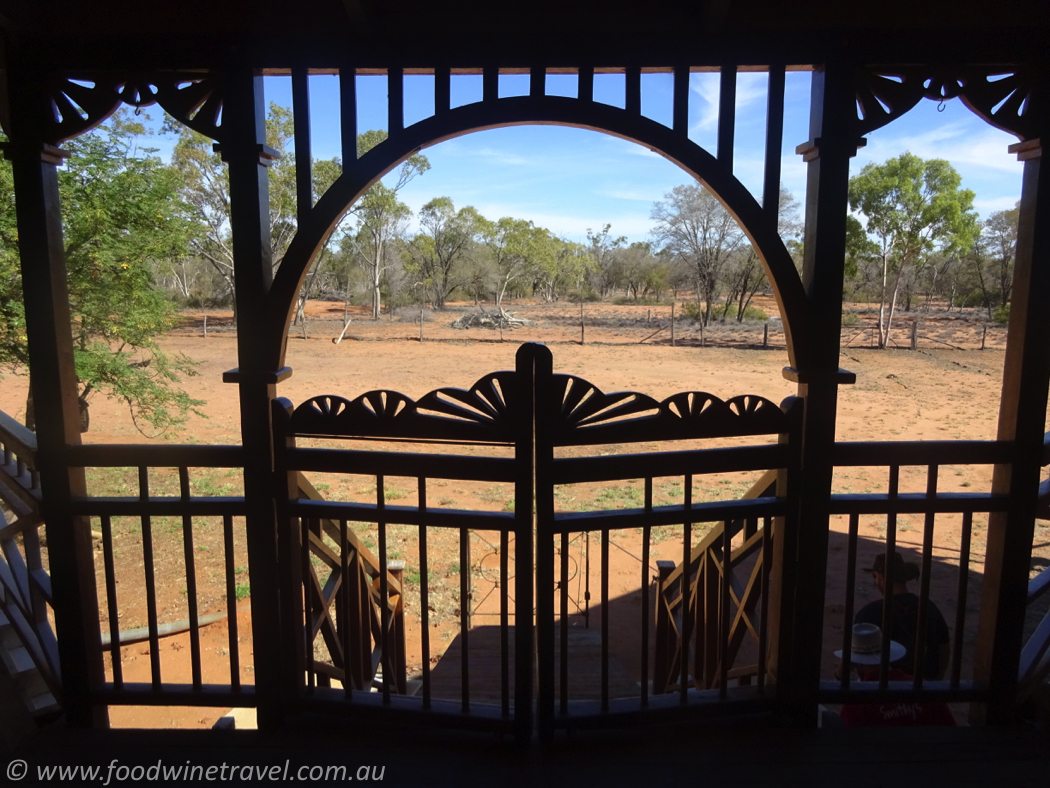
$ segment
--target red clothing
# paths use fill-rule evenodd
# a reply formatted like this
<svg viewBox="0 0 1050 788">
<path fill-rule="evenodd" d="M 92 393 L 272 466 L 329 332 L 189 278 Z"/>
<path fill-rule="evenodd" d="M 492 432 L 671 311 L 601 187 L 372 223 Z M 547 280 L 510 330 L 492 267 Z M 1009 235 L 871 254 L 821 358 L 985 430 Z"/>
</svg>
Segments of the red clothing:
<svg viewBox="0 0 1050 788">
<path fill-rule="evenodd" d="M 887 701 L 875 703 L 852 703 L 843 705 L 840 714 L 843 724 L 849 727 L 955 726 L 956 722 L 946 703 L 938 702 Z M 891 669 L 889 675 L 890 681 L 910 680 L 914 678 L 899 669 Z M 861 674 L 861 680 L 872 681 L 879 679 L 877 670 Z"/>
</svg>

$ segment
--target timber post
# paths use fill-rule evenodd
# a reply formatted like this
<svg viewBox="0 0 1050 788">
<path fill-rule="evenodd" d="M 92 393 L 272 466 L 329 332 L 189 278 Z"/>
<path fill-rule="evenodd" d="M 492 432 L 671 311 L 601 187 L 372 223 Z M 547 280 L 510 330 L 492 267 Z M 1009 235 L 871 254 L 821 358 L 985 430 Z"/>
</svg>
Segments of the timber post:
<svg viewBox="0 0 1050 788">
<path fill-rule="evenodd" d="M 31 384 L 37 417 L 37 464 L 42 492 L 41 510 L 46 526 L 64 709 L 68 724 L 77 727 L 109 727 L 106 707 L 92 705 L 91 695 L 104 681 L 93 548 L 88 518 L 73 514 L 73 499 L 87 495 L 84 468 L 68 466 L 68 447 L 81 444 L 80 421 L 57 168 L 68 155 L 53 144 L 62 140 L 49 139 L 46 122 L 53 112 L 46 86 L 46 74 L 33 64 L 14 61 L 8 75 L 12 125 L 5 155 L 12 163 L 13 180 L 17 196 L 16 212 Z"/>
<path fill-rule="evenodd" d="M 282 723 L 286 689 L 281 663 L 280 575 L 277 559 L 277 523 L 273 492 L 273 454 L 270 411 L 280 374 L 269 365 L 262 339 L 265 335 L 267 298 L 272 280 L 267 166 L 277 155 L 265 146 L 265 107 L 262 75 L 249 68 L 238 66 L 224 72 L 223 140 L 217 147 L 228 167 L 236 289 L 238 369 L 223 376 L 225 381 L 238 384 L 242 441 L 245 450 L 244 485 L 247 508 L 246 522 L 259 727 L 270 730 Z"/>
<path fill-rule="evenodd" d="M 850 159 L 855 155 L 858 144 L 850 118 L 856 107 L 851 70 L 846 64 L 831 62 L 813 73 L 809 141 L 797 148 L 807 164 L 803 277 L 811 318 L 807 363 L 798 370 L 785 369 L 785 377 L 798 383 L 798 395 L 803 399 L 801 473 L 802 494 L 799 500 L 797 541 L 776 546 L 781 560 L 795 560 L 794 598 L 790 587 L 782 589 L 782 622 L 792 613 L 790 655 L 780 655 L 776 662 L 778 692 L 787 712 L 803 725 L 815 721 L 815 694 L 820 683 L 823 616 L 826 583 L 829 516 L 827 508 L 832 485 L 838 384 L 850 380 L 838 368 Z"/>
<path fill-rule="evenodd" d="M 1050 172 L 1041 168 L 1042 143 L 1036 137 L 1009 147 L 1024 164 L 1014 274 L 997 439 L 1013 442 L 1012 463 L 994 466 L 991 493 L 1009 497 L 1009 510 L 989 514 L 986 555 L 975 653 L 975 682 L 989 690 L 989 700 L 984 711 L 978 706 L 971 711 L 971 720 L 999 724 L 1009 721 L 1015 709 L 1030 565 L 1044 448 L 1044 431 L 1050 375 L 1050 348 L 1045 340 L 1050 333 L 1050 315 L 1044 305 L 1050 300 Z M 1046 104 L 1034 101 L 1030 111 L 1035 113 L 1038 131 L 1049 137 Z M 1044 72 L 1033 97 L 1045 99 L 1047 80 Z"/>
</svg>

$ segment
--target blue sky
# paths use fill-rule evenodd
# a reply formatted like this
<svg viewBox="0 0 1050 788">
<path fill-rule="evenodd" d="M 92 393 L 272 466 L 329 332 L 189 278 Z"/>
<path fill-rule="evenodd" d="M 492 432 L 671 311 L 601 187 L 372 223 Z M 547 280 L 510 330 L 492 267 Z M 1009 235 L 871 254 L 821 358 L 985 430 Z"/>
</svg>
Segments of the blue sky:
<svg viewBox="0 0 1050 788">
<path fill-rule="evenodd" d="M 569 240 L 584 241 L 587 229 L 611 223 L 612 233 L 639 242 L 650 235 L 652 203 L 689 178 L 681 169 L 646 148 L 596 132 L 553 126 L 526 126 L 473 133 L 424 150 L 433 168 L 403 189 L 402 198 L 415 212 L 433 197 L 450 196 L 457 207 L 472 205 L 491 220 L 506 216 L 529 219 Z M 868 144 L 853 161 L 854 173 L 869 162 L 882 162 L 907 150 L 923 158 L 947 158 L 963 175 L 963 186 L 977 192 L 975 206 L 982 217 L 1013 206 L 1020 194 L 1021 166 L 1005 149 L 1016 139 L 980 121 L 958 99 L 939 105 L 925 99 L 906 116 L 868 136 Z M 735 173 L 753 193 L 760 196 L 763 167 L 767 77 L 764 73 L 740 73 L 737 88 Z M 788 72 L 781 180 L 801 203 L 805 188 L 805 166 L 793 149 L 808 138 L 809 72 Z M 340 155 L 336 76 L 310 77 L 312 145 L 316 159 Z M 715 73 L 692 74 L 690 96 L 690 138 L 715 154 L 720 80 Z M 385 76 L 358 76 L 358 129 L 387 128 Z M 671 125 L 672 75 L 644 74 L 642 80 L 642 111 L 647 117 Z M 405 79 L 405 124 L 426 118 L 433 113 L 433 77 L 408 75 Z M 481 100 L 481 76 L 453 76 L 451 103 L 455 106 Z M 624 75 L 596 75 L 595 99 L 623 107 Z M 265 80 L 266 100 L 291 107 L 291 78 L 270 77 Z M 527 94 L 527 75 L 500 75 L 500 96 Z M 548 75 L 547 93 L 575 96 L 576 76 Z"/>
</svg>

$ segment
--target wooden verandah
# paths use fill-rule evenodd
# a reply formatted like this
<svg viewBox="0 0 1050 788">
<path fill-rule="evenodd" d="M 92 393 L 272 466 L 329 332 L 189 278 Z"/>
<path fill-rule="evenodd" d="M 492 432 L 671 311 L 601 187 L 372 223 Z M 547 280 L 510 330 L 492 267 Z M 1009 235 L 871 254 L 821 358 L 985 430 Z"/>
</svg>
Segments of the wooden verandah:
<svg viewBox="0 0 1050 788">
<path fill-rule="evenodd" d="M 730 208 L 762 257 L 784 317 L 791 366 L 783 373 L 798 385 L 797 430 L 776 462 L 754 467 L 783 470 L 783 487 L 752 514 L 781 520 L 779 569 L 764 595 L 781 640 L 761 653 L 777 668 L 767 697 L 753 706 L 808 728 L 817 703 L 857 697 L 934 697 L 975 703 L 972 720 L 1004 725 L 1013 719 L 1022 693 L 1045 675 L 1046 646 L 1021 642 L 1025 605 L 1047 582 L 1028 583 L 1034 523 L 1050 492 L 1043 470 L 1050 460 L 1045 428 L 1050 352 L 1050 176 L 1041 172 L 1041 140 L 1048 132 L 1048 79 L 1044 51 L 1048 19 L 1008 15 L 1000 37 L 984 36 L 984 17 L 963 15 L 952 42 L 928 40 L 932 23 L 918 21 L 891 35 L 849 18 L 823 23 L 818 15 L 793 45 L 772 27 L 750 32 L 745 20 L 667 7 L 663 42 L 630 44 L 631 17 L 607 23 L 608 45 L 558 43 L 527 23 L 499 49 L 445 22 L 455 46 L 449 51 L 412 35 L 396 43 L 377 43 L 397 20 L 362 3 L 318 3 L 290 20 L 284 39 L 261 22 L 224 11 L 212 22 L 167 20 L 139 28 L 120 13 L 120 3 L 90 3 L 102 21 L 66 20 L 11 6 L 4 18 L 6 99 L 0 113 L 14 170 L 32 382 L 40 427 L 33 446 L 5 443 L 15 483 L 27 464 L 39 477 L 39 517 L 22 528 L 47 523 L 50 580 L 24 589 L 38 624 L 42 599 L 54 608 L 60 700 L 72 726 L 105 728 L 109 703 L 258 706 L 261 727 L 276 730 L 305 709 L 326 710 L 325 704 L 297 705 L 304 667 L 289 622 L 302 613 L 299 595 L 309 567 L 283 561 L 311 542 L 310 504 L 294 484 L 278 490 L 283 435 L 275 429 L 277 385 L 291 373 L 283 358 L 294 298 L 320 244 L 340 214 L 388 169 L 423 146 L 485 127 L 539 122 L 581 126 L 631 139 L 658 151 L 708 186 Z M 910 444 L 846 444 L 835 441 L 837 392 L 852 376 L 838 366 L 849 161 L 868 134 L 924 99 L 962 99 L 985 120 L 1018 136 L 1011 150 L 1026 162 L 998 440 Z M 237 279 L 238 367 L 227 375 L 240 400 L 241 446 L 81 446 L 56 176 L 62 142 L 102 122 L 122 102 L 135 106 L 157 103 L 177 119 L 215 140 L 229 169 Z M 973 682 L 932 686 L 859 688 L 821 684 L 820 661 L 830 515 L 896 517 L 906 511 L 934 516 L 990 514 Z M 89 519 L 151 515 L 244 517 L 247 524 L 257 684 L 165 686 L 158 666 L 150 684 L 130 687 L 105 677 Z M 313 205 L 308 171 L 300 174 L 298 234 L 274 278 L 268 240 L 263 73 L 292 75 L 297 129 L 309 128 L 307 80 L 311 72 L 340 75 L 344 175 Z M 804 268 L 799 278 L 776 231 L 785 70 L 797 66 L 814 69 L 810 140 L 797 142 L 808 167 Z M 754 200 L 733 175 L 735 74 L 746 68 L 769 70 L 770 85 L 763 200 Z M 243 497 L 150 499 L 149 468 L 238 467 L 244 469 Z M 892 480 L 903 464 L 929 467 L 926 494 L 869 496 L 832 496 L 834 468 L 860 464 L 885 466 Z M 387 73 L 390 138 L 364 157 L 356 157 L 355 74 Z M 719 71 L 722 88 L 717 150 L 713 156 L 688 139 L 688 77 L 696 69 Z M 541 734 L 549 739 L 555 722 L 553 632 L 537 625 L 540 694 L 518 688 L 519 736 L 531 736 L 532 722 L 520 711 L 538 701 Z M 553 466 L 530 454 L 508 479 L 535 486 L 536 511 L 518 509 L 519 529 L 548 516 L 552 538 L 574 526 L 553 516 Z M 951 462 L 995 465 L 992 490 L 970 497 L 937 492 L 937 466 Z M 674 122 L 666 127 L 641 115 L 641 73 L 648 68 L 674 73 Z M 139 467 L 140 496 L 119 500 L 88 497 L 84 469 L 101 466 Z M 434 117 L 404 126 L 402 79 L 411 72 L 435 75 Z M 625 107 L 613 108 L 593 102 L 593 76 L 605 70 L 625 73 Z M 375 572 L 379 641 L 390 631 L 391 578 L 382 545 Z M 450 108 L 450 78 L 457 73 L 482 74 L 484 100 L 466 107 Z M 524 410 L 498 440 L 524 446 L 542 410 Z M 545 74 L 577 73 L 577 99 L 545 95 Z M 499 73 L 530 73 L 530 96 L 499 98 Z M 387 666 L 375 719 L 401 719 Z M 702 717 L 688 696 L 683 658 L 680 706 L 668 719 Z M 537 589 L 552 595 L 554 560 L 541 560 L 537 549 Z M 518 665 L 532 665 L 531 637 L 518 636 Z M 586 719 L 601 728 L 614 712 L 605 704 Z M 334 603 L 321 588 L 306 592 L 306 605 Z M 296 135 L 296 158 L 310 159 L 309 135 Z M 344 573 L 357 553 L 329 556 Z M 634 712 L 619 719 L 642 727 L 652 720 Z M 317 509 L 338 531 L 339 509 Z M 404 13 L 429 18 L 423 6 L 404 2 Z M 728 523 L 735 513 L 726 508 L 709 518 Z M 775 28 L 775 9 L 755 3 Z M 303 523 L 297 535 L 286 528 L 289 515 Z M 554 610 L 556 599 L 539 597 L 538 605 Z"/>
</svg>

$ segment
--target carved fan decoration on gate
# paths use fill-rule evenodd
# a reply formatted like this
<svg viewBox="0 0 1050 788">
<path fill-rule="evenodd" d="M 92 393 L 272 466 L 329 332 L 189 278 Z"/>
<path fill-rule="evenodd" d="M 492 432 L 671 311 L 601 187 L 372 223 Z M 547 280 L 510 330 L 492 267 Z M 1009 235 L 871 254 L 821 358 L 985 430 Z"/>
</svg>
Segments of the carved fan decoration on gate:
<svg viewBox="0 0 1050 788">
<path fill-rule="evenodd" d="M 898 69 L 886 70 L 874 68 L 858 70 L 856 78 L 857 104 L 857 136 L 861 137 L 899 118 L 914 107 L 924 98 L 939 102 L 959 97 L 966 106 L 993 126 L 1012 134 L 1025 141 L 1035 135 L 1034 125 L 1027 112 L 1034 84 L 1030 74 L 1024 69 L 993 69 L 981 71 Z"/>
<path fill-rule="evenodd" d="M 293 434 L 338 437 L 373 437 L 411 440 L 418 439 L 481 442 L 508 442 L 513 440 L 513 420 L 507 417 L 512 404 L 514 372 L 497 372 L 483 377 L 469 390 L 444 388 L 428 393 L 417 402 L 399 392 L 384 390 L 370 391 L 351 401 L 335 395 L 326 395 L 315 397 L 301 404 L 291 416 L 290 430 Z"/>
<path fill-rule="evenodd" d="M 48 125 L 48 141 L 56 145 L 89 131 L 105 121 L 123 103 L 138 108 L 159 104 L 174 119 L 205 136 L 220 142 L 222 135 L 221 120 L 223 101 L 218 79 L 206 73 L 184 72 L 157 72 L 146 74 L 102 74 L 58 76 L 51 81 L 50 90 L 53 115 Z"/>
<path fill-rule="evenodd" d="M 555 375 L 553 389 L 557 417 L 554 429 L 555 445 L 578 445 L 659 440 L 774 434 L 788 431 L 788 419 L 783 410 L 773 402 L 756 395 L 740 395 L 725 401 L 707 392 L 680 392 L 660 402 L 637 392 L 621 392 L 606 394 L 588 381 L 570 375 Z"/>
</svg>

